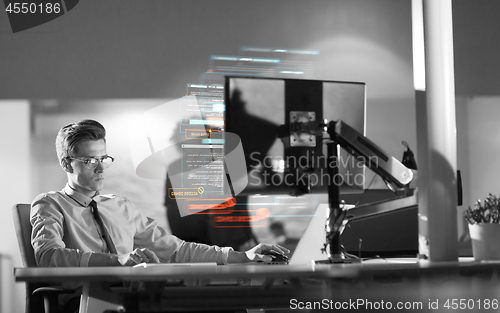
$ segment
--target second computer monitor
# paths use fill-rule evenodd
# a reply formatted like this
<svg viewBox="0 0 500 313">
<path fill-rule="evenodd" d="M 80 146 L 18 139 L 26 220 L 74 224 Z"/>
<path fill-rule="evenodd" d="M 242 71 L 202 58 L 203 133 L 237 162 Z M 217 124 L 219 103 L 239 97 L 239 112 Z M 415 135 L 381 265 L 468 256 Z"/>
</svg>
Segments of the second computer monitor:
<svg viewBox="0 0 500 313">
<path fill-rule="evenodd" d="M 341 149 L 338 159 L 327 158 L 326 142 L 329 140 L 323 128 L 331 121 L 342 120 L 361 133 L 365 135 L 365 83 L 350 82 L 229 76 L 225 79 L 225 132 L 235 133 L 240 137 L 244 152 L 248 175 L 248 185 L 244 192 L 248 194 L 263 193 L 293 194 L 326 192 L 330 182 L 340 186 L 342 192 L 361 192 L 365 184 L 365 169 L 363 163 Z M 327 169 L 332 166 L 339 168 L 339 173 L 333 176 Z"/>
</svg>

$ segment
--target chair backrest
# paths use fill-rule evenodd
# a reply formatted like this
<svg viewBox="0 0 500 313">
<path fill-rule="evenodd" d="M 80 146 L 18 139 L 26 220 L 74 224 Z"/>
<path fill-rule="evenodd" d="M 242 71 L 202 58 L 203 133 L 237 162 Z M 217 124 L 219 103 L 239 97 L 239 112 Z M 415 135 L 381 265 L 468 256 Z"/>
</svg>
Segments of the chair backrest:
<svg viewBox="0 0 500 313">
<path fill-rule="evenodd" d="M 12 207 L 12 212 L 14 224 L 20 250 L 22 260 L 24 267 L 37 267 L 33 248 L 31 244 L 31 235 L 32 227 L 30 221 L 30 212 L 31 208 L 30 204 L 17 204 Z M 44 307 L 43 297 L 32 297 L 33 291 L 40 287 L 48 286 L 46 283 L 26 283 L 26 308 L 25 312 L 28 313 L 42 312 Z"/>
<path fill-rule="evenodd" d="M 30 212 L 31 208 L 30 204 L 17 204 L 13 206 L 12 211 L 15 228 L 16 233 L 20 250 L 23 263 L 25 267 L 37 267 L 33 248 L 31 244 L 31 237 L 32 227 L 30 223 Z"/>
</svg>

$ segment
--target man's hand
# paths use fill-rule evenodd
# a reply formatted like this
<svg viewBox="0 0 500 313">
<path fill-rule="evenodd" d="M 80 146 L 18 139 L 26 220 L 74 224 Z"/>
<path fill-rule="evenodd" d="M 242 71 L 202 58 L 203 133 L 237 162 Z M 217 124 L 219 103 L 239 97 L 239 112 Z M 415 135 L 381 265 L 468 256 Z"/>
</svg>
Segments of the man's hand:
<svg viewBox="0 0 500 313">
<path fill-rule="evenodd" d="M 264 253 L 268 251 L 273 251 L 278 253 L 281 254 L 289 253 L 291 251 L 277 244 L 267 244 L 261 243 L 259 244 L 253 248 L 245 252 L 246 255 L 249 260 L 249 261 L 256 262 L 261 261 L 266 262 L 270 262 L 274 259 L 269 255 L 265 255 Z"/>
<path fill-rule="evenodd" d="M 131 266 L 142 263 L 160 263 L 159 259 L 154 252 L 146 248 L 136 248 L 134 251 L 128 254 L 123 254 L 118 256 L 118 260 L 122 266 Z"/>
<path fill-rule="evenodd" d="M 270 251 L 274 251 L 280 254 L 290 253 L 288 249 L 277 244 L 267 244 L 261 243 L 245 252 L 230 251 L 228 258 L 228 263 L 234 263 L 257 262 L 261 261 L 264 262 L 272 262 L 273 258 L 269 255 L 264 255 L 265 252 Z"/>
</svg>

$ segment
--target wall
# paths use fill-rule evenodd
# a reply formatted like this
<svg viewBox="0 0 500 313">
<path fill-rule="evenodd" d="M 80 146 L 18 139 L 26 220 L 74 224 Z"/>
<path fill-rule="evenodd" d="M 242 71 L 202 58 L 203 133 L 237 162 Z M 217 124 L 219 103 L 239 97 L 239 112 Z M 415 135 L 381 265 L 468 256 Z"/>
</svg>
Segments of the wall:
<svg viewBox="0 0 500 313">
<path fill-rule="evenodd" d="M 206 71 L 210 54 L 237 55 L 240 45 L 314 49 L 320 50 L 317 79 L 353 80 L 368 82 L 370 98 L 410 97 L 412 87 L 411 64 L 411 18 L 409 1 L 386 0 L 364 0 L 268 1 L 258 0 L 249 5 L 247 1 L 237 0 L 200 1 L 192 0 L 152 0 L 137 6 L 135 1 L 110 0 L 106 1 L 82 1 L 69 13 L 51 22 L 17 34 L 9 34 L 9 26 L 4 16 L 0 22 L 0 44 L 5 48 L 0 50 L 0 72 L 9 74 L 0 75 L 1 98 L 56 99 L 156 98 L 177 98 L 184 95 L 186 82 L 197 82 L 201 74 Z"/>
<path fill-rule="evenodd" d="M 459 0 L 453 1 L 453 15 L 455 78 L 456 95 L 467 96 L 491 96 L 500 94 L 500 60 L 498 56 L 500 52 L 500 43 L 497 36 L 500 26 L 497 13 L 500 9 L 500 2 L 496 0 L 479 0 L 473 1 Z"/>
<path fill-rule="evenodd" d="M 500 165 L 496 157 L 500 152 L 500 140 L 498 135 L 500 132 L 500 127 L 495 118 L 500 112 L 500 97 L 496 96 L 460 96 L 456 98 L 457 116 L 457 168 L 462 172 L 463 190 L 463 206 L 460 207 L 458 216 L 459 234 L 461 238 L 461 248 L 466 249 L 470 248 L 468 238 L 468 227 L 463 217 L 464 210 L 471 206 L 471 208 L 478 199 L 484 200 L 490 193 L 500 196 L 500 182 L 495 174 L 500 170 Z"/>
<path fill-rule="evenodd" d="M 0 182 L 0 190 L 2 190 L 2 217 L 0 221 L 0 237 L 2 241 L 0 248 L 0 254 L 3 254 L 1 266 L 22 267 L 22 262 L 12 220 L 11 207 L 16 203 L 29 203 L 31 199 L 31 172 L 30 124 L 29 101 L 17 101 L 0 101 L 0 146 L 2 150 L 0 157 L 0 164 L 2 164 L 2 178 Z M 2 291 L 0 295 L 1 313 L 7 313 L 24 312 L 24 284 L 15 284 L 11 270 L 1 269 L 2 274 L 10 273 L 2 276 Z"/>
<path fill-rule="evenodd" d="M 469 162 L 469 176 L 470 182 L 468 188 L 470 192 L 470 205 L 478 199 L 484 199 L 490 193 L 500 195 L 500 182 L 496 175 L 500 170 L 500 163 L 497 157 L 500 153 L 500 126 L 496 118 L 500 113 L 500 97 L 494 96 L 482 96 L 480 97 L 471 97 L 467 99 L 466 105 L 468 112 L 467 116 L 468 130 L 468 149 L 467 154 Z"/>
<path fill-rule="evenodd" d="M 468 227 L 463 216 L 463 212 L 472 204 L 471 193 L 471 188 L 474 184 L 473 178 L 471 176 L 471 163 L 476 162 L 476 158 L 469 156 L 470 142 L 469 144 L 470 136 L 469 116 L 471 108 L 469 97 L 457 96 L 456 99 L 456 114 L 457 136 L 457 170 L 460 171 L 462 179 L 463 204 L 458 209 L 457 220 L 460 243 L 460 248 L 464 251 L 469 251 L 470 247 L 470 243 L 468 239 Z"/>
</svg>

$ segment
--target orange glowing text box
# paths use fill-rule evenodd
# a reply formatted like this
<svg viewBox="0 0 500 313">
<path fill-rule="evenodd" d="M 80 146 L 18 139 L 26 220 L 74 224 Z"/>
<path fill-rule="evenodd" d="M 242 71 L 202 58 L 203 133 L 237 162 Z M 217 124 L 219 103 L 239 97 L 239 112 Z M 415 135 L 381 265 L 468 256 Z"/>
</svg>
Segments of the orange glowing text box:
<svg viewBox="0 0 500 313">
<path fill-rule="evenodd" d="M 201 198 L 202 194 L 203 194 L 203 190 L 200 190 L 200 188 L 169 188 L 168 191 L 168 195 L 170 199 L 186 199 Z"/>
<path fill-rule="evenodd" d="M 231 209 L 235 206 L 236 202 L 235 198 L 232 197 L 224 199 L 190 199 L 184 202 L 184 209 L 186 213 L 191 214 L 230 214 L 235 210 Z"/>
<path fill-rule="evenodd" d="M 205 131 L 204 129 L 200 130 L 196 129 L 186 129 L 185 135 L 186 139 L 197 139 L 210 138 L 210 132 Z"/>
</svg>

